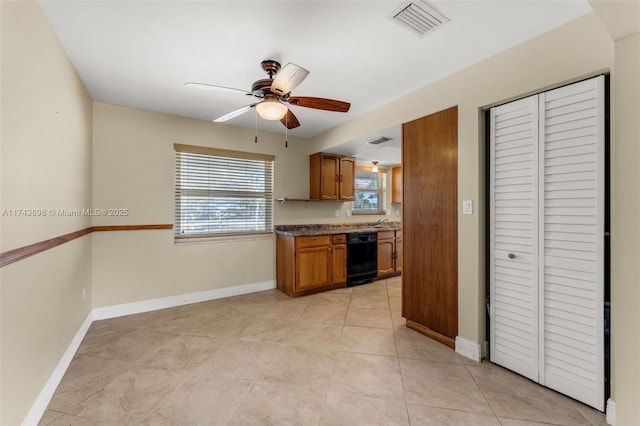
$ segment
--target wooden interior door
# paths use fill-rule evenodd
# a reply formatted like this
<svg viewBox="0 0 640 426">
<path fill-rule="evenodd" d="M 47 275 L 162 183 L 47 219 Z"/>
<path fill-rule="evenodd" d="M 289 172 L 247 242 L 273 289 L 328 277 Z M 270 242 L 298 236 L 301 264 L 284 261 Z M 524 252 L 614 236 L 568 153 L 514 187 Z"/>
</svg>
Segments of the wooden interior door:
<svg viewBox="0 0 640 426">
<path fill-rule="evenodd" d="M 403 315 L 407 320 L 407 325 L 453 347 L 458 330 L 458 282 L 457 163 L 457 129 L 458 115 L 457 106 L 446 110 L 403 124 L 402 158 L 403 172 L 403 244 L 405 249 L 403 255 Z"/>
</svg>

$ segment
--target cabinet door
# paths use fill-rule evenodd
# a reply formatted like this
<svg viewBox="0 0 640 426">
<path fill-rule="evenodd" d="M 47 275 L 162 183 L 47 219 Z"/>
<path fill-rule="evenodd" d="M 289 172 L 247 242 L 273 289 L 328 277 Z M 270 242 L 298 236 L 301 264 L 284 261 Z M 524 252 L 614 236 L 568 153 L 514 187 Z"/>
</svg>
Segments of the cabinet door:
<svg viewBox="0 0 640 426">
<path fill-rule="evenodd" d="M 332 272 L 333 278 L 333 284 L 339 284 L 346 283 L 347 279 L 347 265 L 346 261 L 347 253 L 346 244 L 341 244 L 337 245 L 333 245 L 333 252 L 332 256 L 333 262 L 333 268 Z"/>
<path fill-rule="evenodd" d="M 319 246 L 315 247 L 301 248 L 296 251 L 296 291 L 301 291 L 331 285 L 332 281 L 331 269 L 332 270 L 331 246 Z"/>
<path fill-rule="evenodd" d="M 342 157 L 340 160 L 340 175 L 339 179 L 340 183 L 340 200 L 352 201 L 355 200 L 355 178 L 356 162 L 354 157 Z"/>
<path fill-rule="evenodd" d="M 402 203 L 403 194 L 402 191 L 402 166 L 396 166 L 391 168 L 391 176 L 392 180 L 391 187 L 391 194 L 392 192 L 391 201 L 393 203 Z"/>
<path fill-rule="evenodd" d="M 395 260 L 395 271 L 398 272 L 402 272 L 402 261 L 403 257 L 402 246 L 402 239 L 398 237 L 395 241 L 395 253 L 396 251 Z"/>
<path fill-rule="evenodd" d="M 388 239 L 386 240 L 378 240 L 378 274 L 381 275 L 389 274 L 394 272 L 394 239 Z"/>
<path fill-rule="evenodd" d="M 326 155 L 322 154 L 321 157 L 320 185 L 321 183 L 321 199 L 326 200 L 339 200 L 339 192 L 340 184 L 339 180 L 340 176 L 340 158 L 336 156 Z"/>
</svg>

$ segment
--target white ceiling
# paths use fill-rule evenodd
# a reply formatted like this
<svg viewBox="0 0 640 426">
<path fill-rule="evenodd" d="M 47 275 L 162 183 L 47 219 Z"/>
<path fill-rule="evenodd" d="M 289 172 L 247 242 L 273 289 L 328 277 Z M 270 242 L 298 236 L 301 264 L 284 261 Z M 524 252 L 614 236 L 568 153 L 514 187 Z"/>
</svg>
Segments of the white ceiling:
<svg viewBox="0 0 640 426">
<path fill-rule="evenodd" d="M 253 81 L 268 77 L 259 66 L 263 59 L 276 59 L 283 65 L 291 61 L 312 71 L 292 95 L 334 98 L 352 103 L 351 110 L 345 114 L 291 106 L 302 125 L 289 133 L 301 137 L 311 137 L 468 66 L 589 12 L 591 8 L 586 0 L 525 1 L 517 0 L 434 1 L 429 3 L 452 20 L 429 35 L 418 37 L 390 19 L 391 15 L 404 1 L 372 1 L 357 0 L 319 1 L 303 0 L 211 1 L 40 1 L 44 10 L 92 98 L 98 101 L 206 120 L 210 120 L 251 102 L 247 96 L 233 92 L 201 90 L 185 87 L 184 83 L 193 81 L 249 90 Z M 225 123 L 250 128 L 255 126 L 256 114 L 252 111 Z M 279 123 L 259 119 L 258 129 L 284 133 L 284 127 Z M 394 144 L 381 144 L 380 148 L 391 148 Z"/>
</svg>

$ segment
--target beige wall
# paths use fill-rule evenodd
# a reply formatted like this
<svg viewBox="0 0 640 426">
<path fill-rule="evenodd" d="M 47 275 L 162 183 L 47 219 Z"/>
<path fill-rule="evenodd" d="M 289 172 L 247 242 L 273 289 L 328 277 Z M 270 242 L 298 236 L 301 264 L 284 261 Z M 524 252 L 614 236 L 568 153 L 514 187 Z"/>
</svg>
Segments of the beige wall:
<svg viewBox="0 0 640 426">
<path fill-rule="evenodd" d="M 2 2 L 0 6 L 1 24 L 1 178 L 0 209 L 69 209 L 91 207 L 91 145 L 92 103 L 38 4 L 34 2 Z M 91 308 L 91 236 L 85 237 L 0 269 L 1 289 L 1 403 L 0 425 L 18 424 L 22 421 Z M 45 217 L 4 216 L 1 223 L 0 251 L 6 251 L 91 226 L 88 217 L 58 217 L 47 212 Z M 82 300 L 82 289 L 88 294 L 86 300 Z"/>
<path fill-rule="evenodd" d="M 93 204 L 95 208 L 128 208 L 131 214 L 125 217 L 94 217 L 94 225 L 143 224 L 172 224 L 174 219 L 174 143 L 208 146 L 241 151 L 275 154 L 275 197 L 307 198 L 309 194 L 308 182 L 310 145 L 307 140 L 289 136 L 289 147 L 285 148 L 283 135 L 260 132 L 258 144 L 254 143 L 254 130 L 100 103 L 94 103 L 94 133 Z M 273 238 L 240 241 L 174 245 L 172 231 L 101 232 L 93 235 L 93 305 L 99 307 L 245 284 L 275 281 L 275 247 Z M 321 202 L 287 202 L 275 204 L 275 224 L 324 223 L 373 220 L 373 216 L 348 218 L 345 214 L 351 203 Z M 334 216 L 337 209 L 340 217 Z"/>
<path fill-rule="evenodd" d="M 590 0 L 590 4 L 607 29 L 615 43 L 615 64 L 612 76 L 612 121 L 612 154 L 611 158 L 612 198 L 612 349 L 612 397 L 615 402 L 616 420 L 617 425 L 640 425 L 640 334 L 640 316 L 637 311 L 640 304 L 640 212 L 640 122 L 640 24 L 640 1 L 610 1 Z"/>
<path fill-rule="evenodd" d="M 615 192 L 613 198 L 614 211 L 612 225 L 613 261 L 612 300 L 612 327 L 613 397 L 616 403 L 618 425 L 640 425 L 640 317 L 639 313 L 640 301 L 640 103 L 640 33 L 619 40 L 615 42 L 616 57 L 613 88 L 614 98 L 613 125 L 615 129 L 613 161 L 613 171 L 615 183 Z"/>
<path fill-rule="evenodd" d="M 513 99 L 557 85 L 609 70 L 613 65 L 613 42 L 595 15 L 590 14 L 470 67 L 318 136 L 312 140 L 315 150 L 324 150 L 349 140 L 457 105 L 459 110 L 458 153 L 459 158 L 458 189 L 459 206 L 466 199 L 473 200 L 475 215 L 462 215 L 459 207 L 459 336 L 481 344 L 485 338 L 485 241 L 484 230 L 485 190 L 484 175 L 485 171 L 483 121 L 482 108 Z"/>
<path fill-rule="evenodd" d="M 258 144 L 253 144 L 253 130 L 98 103 L 92 105 L 37 3 L 0 2 L 2 25 L 2 106 L 1 208 L 40 207 L 46 208 L 121 207 L 131 210 L 128 217 L 66 218 L 0 218 L 0 247 L 3 251 L 93 225 L 173 223 L 173 142 L 276 154 L 276 197 L 308 197 L 308 154 L 456 105 L 459 109 L 459 200 L 473 199 L 476 215 L 459 217 L 459 288 L 460 336 L 479 343 L 484 340 L 484 145 L 481 108 L 608 70 L 616 66 L 612 81 L 614 89 L 616 122 L 614 173 L 617 184 L 616 212 L 614 220 L 615 250 L 629 255 L 614 257 L 614 394 L 618 402 L 619 424 L 639 424 L 638 315 L 638 205 L 638 95 L 620 96 L 621 92 L 637 83 L 639 41 L 637 36 L 614 43 L 593 13 L 444 79 L 308 141 L 290 137 L 286 151 L 281 135 L 262 134 Z M 0 424 L 20 423 L 90 307 L 98 307 L 275 279 L 273 239 L 174 246 L 171 231 L 99 232 L 1 269 L 2 384 Z M 344 216 L 349 203 L 289 202 L 276 205 L 276 223 L 322 223 L 369 220 L 374 218 Z M 87 288 L 88 300 L 81 301 L 81 288 Z"/>
</svg>

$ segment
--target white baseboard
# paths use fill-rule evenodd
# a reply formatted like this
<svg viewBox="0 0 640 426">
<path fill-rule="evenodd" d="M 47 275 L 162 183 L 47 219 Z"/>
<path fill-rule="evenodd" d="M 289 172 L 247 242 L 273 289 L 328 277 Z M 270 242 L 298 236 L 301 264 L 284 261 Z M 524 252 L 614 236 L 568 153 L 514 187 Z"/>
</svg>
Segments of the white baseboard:
<svg viewBox="0 0 640 426">
<path fill-rule="evenodd" d="M 22 423 L 23 426 L 28 426 L 37 425 L 45 412 L 53 396 L 86 334 L 90 327 L 93 321 L 91 310 L 81 325 L 50 376 Z"/>
<path fill-rule="evenodd" d="M 459 354 L 477 362 L 481 362 L 481 346 L 476 343 L 459 336 L 456 336 L 455 343 L 455 351 Z"/>
<path fill-rule="evenodd" d="M 608 425 L 615 426 L 616 424 L 616 408 L 615 401 L 611 399 L 607 399 L 606 410 L 606 422 Z"/>
<path fill-rule="evenodd" d="M 73 358 L 93 321 L 146 312 L 172 307 L 262 291 L 276 288 L 275 280 L 267 281 L 185 294 L 181 295 L 147 300 L 143 301 L 96 308 L 91 310 L 78 330 L 35 401 L 22 423 L 23 426 L 37 425 L 42 417 Z"/>
<path fill-rule="evenodd" d="M 95 321 L 157 310 L 223 298 L 244 294 L 262 291 L 276 288 L 275 280 L 267 281 L 236 286 L 228 287 L 197 292 L 174 296 L 145 300 L 137 302 L 93 308 L 93 320 Z"/>
</svg>

